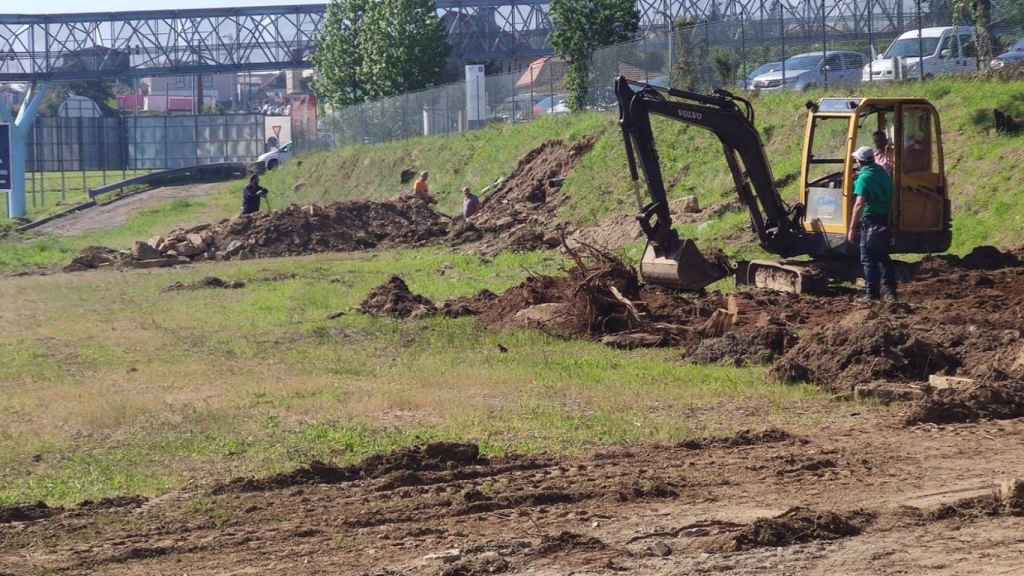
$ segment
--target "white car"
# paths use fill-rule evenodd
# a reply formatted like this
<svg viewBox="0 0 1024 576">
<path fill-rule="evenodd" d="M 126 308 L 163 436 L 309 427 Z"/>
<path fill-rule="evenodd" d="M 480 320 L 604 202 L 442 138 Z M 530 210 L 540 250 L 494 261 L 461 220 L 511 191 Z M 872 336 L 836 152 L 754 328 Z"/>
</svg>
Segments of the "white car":
<svg viewBox="0 0 1024 576">
<path fill-rule="evenodd" d="M 899 36 L 880 56 L 862 68 L 862 81 L 890 81 L 906 79 L 931 78 L 941 75 L 967 74 L 977 71 L 975 36 L 974 28 L 969 26 L 926 28 L 908 31 Z"/>
<path fill-rule="evenodd" d="M 292 145 L 289 143 L 283 146 L 276 148 L 261 155 L 257 158 L 257 163 L 262 163 L 268 171 L 274 170 L 281 164 L 289 160 L 292 156 Z"/>
<path fill-rule="evenodd" d="M 758 91 L 805 90 L 817 87 L 838 86 L 850 86 L 859 84 L 861 67 L 864 63 L 866 57 L 859 52 L 847 51 L 828 51 L 823 53 L 819 51 L 800 54 L 788 58 L 776 68 L 772 69 L 753 78 L 751 88 Z"/>
</svg>

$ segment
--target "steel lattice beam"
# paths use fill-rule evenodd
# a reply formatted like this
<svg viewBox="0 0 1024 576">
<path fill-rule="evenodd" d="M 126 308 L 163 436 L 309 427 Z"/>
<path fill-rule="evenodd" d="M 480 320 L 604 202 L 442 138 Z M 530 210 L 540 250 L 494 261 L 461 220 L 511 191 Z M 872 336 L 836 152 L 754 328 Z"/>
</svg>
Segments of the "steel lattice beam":
<svg viewBox="0 0 1024 576">
<path fill-rule="evenodd" d="M 48 15 L 0 15 L 0 82 L 15 82 L 272 70 L 309 67 L 317 34 L 324 19 L 324 4 L 288 6 Z M 550 53 L 551 24 L 548 1 L 480 0 L 439 0 L 436 6 L 446 28 L 454 55 L 462 61 L 529 58 Z M 821 37 L 823 3 L 819 0 L 636 0 L 643 28 L 666 29 L 669 21 L 712 22 L 723 30 L 745 26 L 742 32 L 768 38 L 779 33 L 779 21 L 788 37 Z M 828 0 L 824 4 L 826 27 L 830 35 L 855 38 L 870 29 L 883 35 L 915 26 L 914 12 L 905 8 L 902 0 Z"/>
</svg>

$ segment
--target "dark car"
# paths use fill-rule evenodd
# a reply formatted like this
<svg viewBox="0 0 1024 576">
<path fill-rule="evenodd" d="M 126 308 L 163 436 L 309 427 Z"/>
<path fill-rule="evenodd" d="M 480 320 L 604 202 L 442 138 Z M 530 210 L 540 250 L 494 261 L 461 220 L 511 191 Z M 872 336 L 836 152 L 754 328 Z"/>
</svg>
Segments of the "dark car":
<svg viewBox="0 0 1024 576">
<path fill-rule="evenodd" d="M 1019 40 L 1005 52 L 997 56 L 990 61 L 990 68 L 995 69 L 999 69 L 1009 65 L 1018 64 L 1024 62 L 1024 40 Z"/>
</svg>

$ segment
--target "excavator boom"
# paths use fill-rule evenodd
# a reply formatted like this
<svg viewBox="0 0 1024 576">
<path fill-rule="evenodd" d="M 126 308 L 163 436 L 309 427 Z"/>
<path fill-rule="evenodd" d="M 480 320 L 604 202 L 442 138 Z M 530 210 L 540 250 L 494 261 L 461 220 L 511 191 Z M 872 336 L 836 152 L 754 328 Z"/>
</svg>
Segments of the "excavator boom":
<svg viewBox="0 0 1024 576">
<path fill-rule="evenodd" d="M 692 241 L 681 239 L 672 227 L 672 220 L 649 116 L 654 114 L 702 128 L 715 134 L 721 143 L 740 201 L 749 211 L 752 225 L 761 245 L 766 251 L 786 257 L 813 253 L 820 239 L 804 231 L 801 221 L 803 215 L 801 206 L 789 207 L 782 199 L 775 185 L 761 139 L 754 125 L 754 113 L 749 101 L 720 89 L 711 95 L 657 87 L 618 77 L 615 88 L 631 178 L 638 187 L 641 171 L 651 200 L 641 207 L 637 219 L 649 242 L 641 266 L 641 274 L 646 282 L 682 289 L 699 290 L 730 273 L 722 263 L 706 260 Z"/>
</svg>

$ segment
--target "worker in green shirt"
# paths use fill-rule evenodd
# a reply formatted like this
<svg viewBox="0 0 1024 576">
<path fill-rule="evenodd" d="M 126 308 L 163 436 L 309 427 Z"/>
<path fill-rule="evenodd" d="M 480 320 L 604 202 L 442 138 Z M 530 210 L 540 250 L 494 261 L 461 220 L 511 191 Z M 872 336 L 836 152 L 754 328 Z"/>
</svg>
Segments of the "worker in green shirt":
<svg viewBox="0 0 1024 576">
<path fill-rule="evenodd" d="M 884 168 L 875 163 L 873 149 L 865 146 L 857 149 L 853 154 L 858 170 L 854 185 L 855 202 L 847 239 L 852 244 L 859 240 L 860 258 L 864 268 L 867 300 L 878 301 L 882 295 L 880 283 L 884 285 L 887 299 L 897 300 L 895 268 L 889 254 L 892 235 L 888 221 L 893 192 L 892 178 Z"/>
</svg>

